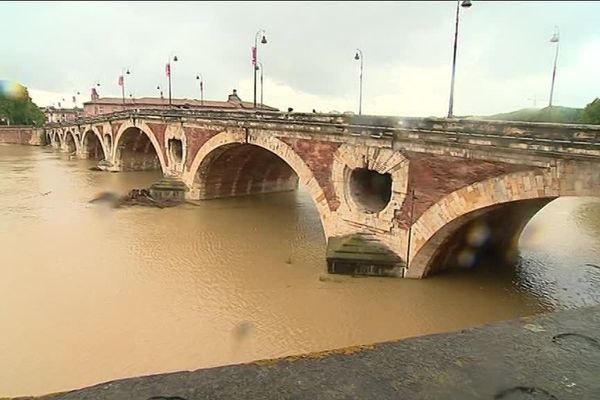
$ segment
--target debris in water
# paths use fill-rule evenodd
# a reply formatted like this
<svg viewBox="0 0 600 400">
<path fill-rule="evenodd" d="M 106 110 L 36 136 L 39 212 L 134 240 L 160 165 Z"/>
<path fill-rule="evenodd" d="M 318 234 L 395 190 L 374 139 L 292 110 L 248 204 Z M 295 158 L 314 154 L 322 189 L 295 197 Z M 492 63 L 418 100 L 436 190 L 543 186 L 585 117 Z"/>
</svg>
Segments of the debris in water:
<svg viewBox="0 0 600 400">
<path fill-rule="evenodd" d="M 132 189 L 127 195 L 121 196 L 113 192 L 102 192 L 95 198 L 89 201 L 89 203 L 95 203 L 106 204 L 113 208 L 117 208 L 128 205 L 129 206 L 137 205 L 148 206 L 152 206 L 161 208 L 170 207 L 180 204 L 182 202 L 171 200 L 156 200 L 148 189 Z"/>
</svg>

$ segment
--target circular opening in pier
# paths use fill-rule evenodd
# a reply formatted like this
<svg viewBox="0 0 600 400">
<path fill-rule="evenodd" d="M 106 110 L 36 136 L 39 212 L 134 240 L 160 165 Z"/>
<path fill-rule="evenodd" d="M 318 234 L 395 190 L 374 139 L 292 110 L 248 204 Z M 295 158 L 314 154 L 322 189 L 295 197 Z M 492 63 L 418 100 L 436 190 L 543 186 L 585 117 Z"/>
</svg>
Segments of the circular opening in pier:
<svg viewBox="0 0 600 400">
<path fill-rule="evenodd" d="M 364 168 L 359 168 L 352 170 L 350 177 L 350 192 L 353 199 L 362 208 L 364 212 L 373 213 L 379 212 L 385 208 L 391 199 L 392 183 L 391 173 L 382 174 L 376 171 Z"/>
<path fill-rule="evenodd" d="M 183 145 L 181 140 L 177 139 L 169 139 L 168 142 L 168 147 L 170 152 L 171 158 L 175 163 L 179 163 L 182 161 L 183 153 Z"/>
</svg>

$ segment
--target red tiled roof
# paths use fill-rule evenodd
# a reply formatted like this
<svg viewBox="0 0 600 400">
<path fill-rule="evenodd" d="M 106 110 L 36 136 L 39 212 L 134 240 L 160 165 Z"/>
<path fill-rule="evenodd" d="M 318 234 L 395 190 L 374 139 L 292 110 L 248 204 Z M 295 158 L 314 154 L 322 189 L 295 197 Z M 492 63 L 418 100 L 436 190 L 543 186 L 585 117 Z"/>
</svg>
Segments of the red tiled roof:
<svg viewBox="0 0 600 400">
<path fill-rule="evenodd" d="M 221 101 L 205 100 L 202 102 L 197 99 L 172 99 L 171 101 L 172 105 L 180 107 L 199 108 L 205 108 L 210 109 L 214 108 L 227 109 L 253 109 L 253 102 Z M 132 98 L 126 98 L 124 102 L 122 98 L 111 98 L 107 97 L 97 99 L 97 100 L 85 102 L 84 105 L 121 105 L 142 107 L 147 106 L 169 106 L 169 100 L 165 98 L 157 98 L 147 97 L 130 99 Z M 278 109 L 265 105 L 261 109 L 277 111 Z"/>
</svg>

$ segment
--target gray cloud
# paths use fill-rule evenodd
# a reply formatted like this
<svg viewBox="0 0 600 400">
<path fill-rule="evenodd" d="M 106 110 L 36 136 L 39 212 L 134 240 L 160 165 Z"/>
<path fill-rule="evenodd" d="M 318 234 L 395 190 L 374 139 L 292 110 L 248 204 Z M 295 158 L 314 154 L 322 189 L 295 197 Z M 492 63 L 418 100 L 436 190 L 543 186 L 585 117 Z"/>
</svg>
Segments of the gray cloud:
<svg viewBox="0 0 600 400">
<path fill-rule="evenodd" d="M 0 34 L 9 40 L 0 41 L 0 78 L 19 80 L 33 89 L 64 95 L 79 90 L 87 94 L 94 80 L 101 80 L 101 95 L 118 95 L 117 77 L 124 65 L 132 69 L 125 86 L 137 96 L 157 94 L 156 84 L 166 85 L 164 65 L 171 51 L 176 51 L 180 61 L 173 65 L 173 90 L 176 97 L 198 97 L 197 72 L 204 74 L 207 98 L 222 99 L 236 86 L 245 100 L 252 100 L 250 52 L 255 33 L 260 27 L 267 30 L 268 44 L 259 48 L 259 55 L 266 67 L 266 99 L 280 107 L 298 103 L 310 108 L 309 100 L 328 98 L 331 109 L 356 103 L 359 65 L 353 58 L 355 48 L 360 47 L 365 53 L 365 111 L 382 112 L 443 114 L 449 85 L 455 2 L 228 2 L 140 2 L 30 3 L 2 2 L 0 12 L 5 20 L 0 29 Z M 554 52 L 549 40 L 555 24 L 561 26 L 561 51 L 557 84 L 557 101 L 562 104 L 582 106 L 600 94 L 600 80 L 592 75 L 583 80 L 580 75 L 590 73 L 599 59 L 590 54 L 587 64 L 582 64 L 583 53 L 595 43 L 600 43 L 600 4 L 596 2 L 493 2 L 473 1 L 473 8 L 461 11 L 457 84 L 457 111 L 464 113 L 488 113 L 526 106 L 528 97 L 534 94 L 546 95 Z M 280 98 L 284 94 L 298 98 Z"/>
</svg>

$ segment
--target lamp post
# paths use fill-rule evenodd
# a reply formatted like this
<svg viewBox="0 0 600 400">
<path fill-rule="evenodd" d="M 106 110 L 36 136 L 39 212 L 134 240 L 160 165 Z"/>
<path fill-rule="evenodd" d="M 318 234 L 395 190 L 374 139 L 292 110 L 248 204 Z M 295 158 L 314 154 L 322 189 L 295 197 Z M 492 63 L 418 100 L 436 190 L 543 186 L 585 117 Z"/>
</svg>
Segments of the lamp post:
<svg viewBox="0 0 600 400">
<path fill-rule="evenodd" d="M 79 91 L 75 91 L 73 96 L 72 97 L 74 108 L 78 107 L 77 106 L 77 96 L 81 95 Z"/>
<path fill-rule="evenodd" d="M 468 8 L 472 5 L 471 1 L 467 0 L 462 1 L 458 0 L 457 2 L 456 17 L 455 29 L 454 42 L 453 52 L 452 71 L 451 83 L 449 105 L 448 118 L 453 118 L 454 87 L 455 81 L 456 60 L 457 50 L 458 27 L 459 25 L 459 12 L 461 7 Z"/>
<path fill-rule="evenodd" d="M 163 99 L 163 93 L 160 86 L 161 85 L 157 85 L 156 89 L 159 91 L 160 98 Z"/>
<path fill-rule="evenodd" d="M 202 74 L 198 74 L 196 77 L 196 80 L 199 80 L 200 91 L 201 101 L 201 105 L 203 105 L 203 97 L 204 99 L 203 90 L 204 92 L 203 83 L 203 78 Z"/>
<path fill-rule="evenodd" d="M 362 103 L 363 81 L 363 53 L 360 49 L 356 49 L 356 53 L 354 59 L 360 61 L 360 65 L 359 86 L 359 115 L 363 114 L 362 113 Z"/>
<path fill-rule="evenodd" d="M 263 64 L 262 62 L 258 62 L 258 63 L 260 70 L 260 108 L 263 108 L 264 104 L 263 99 L 263 91 L 264 87 L 263 82 L 263 77 L 264 69 Z"/>
<path fill-rule="evenodd" d="M 257 85 L 258 55 L 257 51 L 258 41 L 258 37 L 262 34 L 261 44 L 267 44 L 266 33 L 264 29 L 260 29 L 255 36 L 254 46 L 252 49 L 252 61 L 254 72 L 254 107 L 256 110 L 257 100 Z"/>
<path fill-rule="evenodd" d="M 125 81 L 124 76 L 125 74 L 129 75 L 130 73 L 129 69 L 127 68 L 128 69 L 123 68 L 118 82 L 121 87 L 122 91 L 122 99 L 123 105 L 125 102 Z M 126 73 L 125 71 L 126 69 Z"/>
<path fill-rule="evenodd" d="M 168 61 L 166 65 L 166 74 L 168 78 L 169 96 L 169 105 L 173 104 L 172 103 L 172 93 L 171 72 L 171 54 L 168 59 Z M 172 59 L 175 62 L 179 61 L 176 55 L 174 55 Z"/>
<path fill-rule="evenodd" d="M 559 30 L 558 26 L 555 26 L 555 31 L 551 39 L 550 40 L 551 43 L 556 43 L 555 55 L 552 76 L 550 93 L 549 102 L 549 107 L 553 106 L 552 105 L 553 96 L 555 80 L 556 73 L 557 63 L 559 48 Z"/>
<path fill-rule="evenodd" d="M 411 197 L 411 203 L 409 217 L 408 238 L 407 238 L 406 261 L 406 268 L 408 271 L 410 260 L 410 255 L 411 243 L 412 233 L 413 217 L 414 211 L 415 195 L 415 191 L 413 188 L 410 193 Z"/>
</svg>

